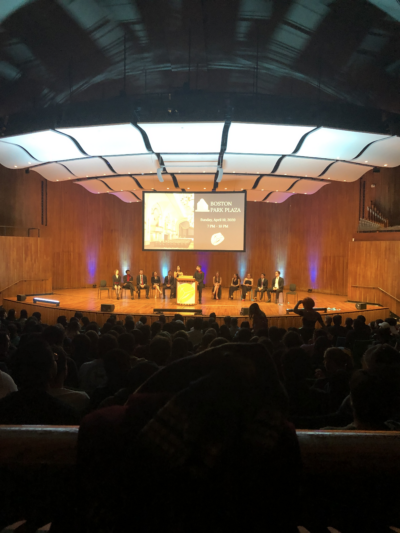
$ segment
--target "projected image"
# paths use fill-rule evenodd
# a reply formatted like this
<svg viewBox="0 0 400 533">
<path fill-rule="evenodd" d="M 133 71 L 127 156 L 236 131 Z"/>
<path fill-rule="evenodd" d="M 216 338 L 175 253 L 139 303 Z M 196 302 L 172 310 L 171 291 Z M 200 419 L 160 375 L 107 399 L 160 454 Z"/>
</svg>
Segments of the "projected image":
<svg viewBox="0 0 400 533">
<path fill-rule="evenodd" d="M 172 250 L 191 250 L 244 251 L 244 234 L 246 193 L 155 193 L 143 193 L 143 250 L 157 250 L 161 249 Z"/>
</svg>

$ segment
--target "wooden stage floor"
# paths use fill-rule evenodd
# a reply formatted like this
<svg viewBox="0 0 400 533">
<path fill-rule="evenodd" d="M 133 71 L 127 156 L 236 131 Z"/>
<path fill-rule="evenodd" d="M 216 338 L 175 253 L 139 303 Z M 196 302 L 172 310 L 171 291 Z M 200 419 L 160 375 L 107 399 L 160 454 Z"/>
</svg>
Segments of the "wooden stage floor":
<svg viewBox="0 0 400 533">
<path fill-rule="evenodd" d="M 129 291 L 124 292 L 124 298 L 118 300 L 114 298 L 108 298 L 104 290 L 99 299 L 98 289 L 90 288 L 84 289 L 70 289 L 54 290 L 53 294 L 42 297 L 61 301 L 59 307 L 43 303 L 33 303 L 33 296 L 28 296 L 24 302 L 17 302 L 16 296 L 5 298 L 3 304 L 6 309 L 13 308 L 18 311 L 25 308 L 29 314 L 35 311 L 40 311 L 48 324 L 55 317 L 66 315 L 68 319 L 76 311 L 81 311 L 92 320 L 96 320 L 99 323 L 104 323 L 110 313 L 101 313 L 101 304 L 115 304 L 114 314 L 123 316 L 129 314 L 136 316 L 145 315 L 157 319 L 153 309 L 162 309 L 166 316 L 175 314 L 177 309 L 184 315 L 185 313 L 192 315 L 194 310 L 201 310 L 203 316 L 207 316 L 214 311 L 218 317 L 231 316 L 246 320 L 247 318 L 239 315 L 241 308 L 250 306 L 252 302 L 248 297 L 244 303 L 239 299 L 228 300 L 228 288 L 223 289 L 221 300 L 214 300 L 211 296 L 211 289 L 207 288 L 203 290 L 202 304 L 197 304 L 193 306 L 181 306 L 176 303 L 176 299 L 170 299 L 167 292 L 166 300 L 150 296 L 146 299 L 144 293 L 139 300 L 135 294 L 135 299 L 131 300 Z M 365 314 L 368 321 L 389 316 L 389 309 L 369 304 L 366 311 L 357 311 L 354 302 L 348 302 L 346 296 L 324 294 L 316 292 L 310 293 L 299 291 L 296 300 L 290 295 L 289 305 L 286 298 L 285 304 L 280 305 L 263 301 L 259 302 L 260 307 L 266 314 L 268 318 L 285 319 L 276 321 L 270 319 L 270 325 L 289 324 L 288 317 L 291 323 L 300 325 L 301 318 L 296 315 L 286 315 L 287 308 L 293 308 L 297 300 L 310 296 L 314 299 L 316 307 L 327 307 L 327 315 L 341 314 L 354 318 L 360 314 Z"/>
</svg>

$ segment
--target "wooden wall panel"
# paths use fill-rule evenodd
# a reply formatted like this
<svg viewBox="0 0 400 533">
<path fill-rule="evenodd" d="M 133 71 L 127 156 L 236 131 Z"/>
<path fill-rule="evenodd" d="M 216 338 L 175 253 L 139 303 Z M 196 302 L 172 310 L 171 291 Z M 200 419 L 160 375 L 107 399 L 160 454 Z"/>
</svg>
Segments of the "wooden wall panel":
<svg viewBox="0 0 400 533">
<path fill-rule="evenodd" d="M 20 293 L 51 292 L 52 288 L 52 251 L 51 240 L 33 237 L 0 237 L 0 247 L 2 260 L 0 262 L 0 300 L 4 297 L 14 295 Z M 30 280 L 29 282 L 21 280 Z"/>
<path fill-rule="evenodd" d="M 358 242 L 350 242 L 349 249 L 348 290 L 348 299 L 353 300 L 364 301 L 374 303 L 378 303 L 388 308 L 397 315 L 400 315 L 400 278 L 398 274 L 398 267 L 400 260 L 400 242 L 389 241 L 377 242 L 360 241 Z M 377 287 L 373 289 L 359 288 L 354 286 L 371 287 Z M 390 297 L 378 289 L 378 287 L 389 293 Z"/>
</svg>

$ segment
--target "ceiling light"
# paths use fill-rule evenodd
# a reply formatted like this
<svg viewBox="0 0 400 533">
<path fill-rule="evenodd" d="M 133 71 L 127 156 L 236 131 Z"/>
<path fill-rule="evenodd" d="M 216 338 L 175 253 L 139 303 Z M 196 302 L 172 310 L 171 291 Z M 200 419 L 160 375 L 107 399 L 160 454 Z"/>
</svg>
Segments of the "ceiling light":
<svg viewBox="0 0 400 533">
<path fill-rule="evenodd" d="M 167 189 L 169 189 L 168 186 Z"/>
<path fill-rule="evenodd" d="M 206 188 L 207 187 L 204 187 L 204 191 Z"/>
<path fill-rule="evenodd" d="M 15 168 L 18 168 L 17 165 L 14 165 Z"/>
<path fill-rule="evenodd" d="M 227 190 L 227 188 L 224 189 Z"/>
<path fill-rule="evenodd" d="M 369 160 L 365 160 L 366 164 L 368 161 Z"/>
<path fill-rule="evenodd" d="M 187 189 L 190 190 L 190 188 Z"/>
<path fill-rule="evenodd" d="M 387 165 L 388 164 L 384 164 L 385 168 Z"/>
</svg>

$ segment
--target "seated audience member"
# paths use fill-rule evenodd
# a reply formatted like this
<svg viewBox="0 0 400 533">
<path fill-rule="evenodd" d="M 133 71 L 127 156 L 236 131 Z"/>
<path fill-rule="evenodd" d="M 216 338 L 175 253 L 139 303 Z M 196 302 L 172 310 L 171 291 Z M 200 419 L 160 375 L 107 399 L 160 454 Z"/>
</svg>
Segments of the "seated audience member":
<svg viewBox="0 0 400 533">
<path fill-rule="evenodd" d="M 90 409 L 92 410 L 97 408 L 101 402 L 121 389 L 127 386 L 127 377 L 130 370 L 130 357 L 125 351 L 118 348 L 115 348 L 105 353 L 103 358 L 104 368 L 107 378 L 105 384 L 96 388 L 91 395 L 90 400 Z"/>
<path fill-rule="evenodd" d="M 62 325 L 64 329 L 66 329 L 68 325 L 68 323 L 67 319 L 65 315 L 60 315 L 62 316 L 58 316 L 56 323 Z"/>
<path fill-rule="evenodd" d="M 345 346 L 353 350 L 354 342 L 362 340 L 370 340 L 370 333 L 364 326 L 366 325 L 358 318 L 354 320 L 353 325 L 354 329 L 349 331 L 346 336 Z"/>
<path fill-rule="evenodd" d="M 214 334 L 208 331 L 204 334 L 202 338 L 201 343 L 198 348 L 198 353 L 203 351 L 207 349 L 212 341 L 216 338 L 215 331 L 216 330 L 211 330 L 214 331 Z"/>
<path fill-rule="evenodd" d="M 114 407 L 91 414 L 81 424 L 78 442 L 78 470 L 86 478 L 77 516 L 85 531 L 106 530 L 123 531 L 128 519 L 132 519 L 132 501 L 135 502 L 135 523 L 137 531 L 156 531 L 171 532 L 206 531 L 223 533 L 238 531 L 238 524 L 245 524 L 248 531 L 257 531 L 267 515 L 269 533 L 296 531 L 300 466 L 300 453 L 294 429 L 286 420 L 285 398 L 272 362 L 261 345 L 255 344 L 241 356 L 242 345 L 224 345 L 193 358 L 186 358 L 157 372 L 132 396 L 125 407 Z M 228 352 L 223 362 L 221 354 L 234 348 L 240 353 Z M 157 512 L 153 511 L 157 500 Z"/>
<path fill-rule="evenodd" d="M 145 325 L 147 324 L 147 317 L 145 316 L 141 316 L 138 322 L 136 322 L 135 327 L 136 329 L 140 329 Z"/>
<path fill-rule="evenodd" d="M 221 337 L 225 338 L 228 342 L 232 342 L 232 337 L 229 329 L 227 325 L 226 326 L 225 324 L 220 327 L 219 332 L 220 337 Z"/>
<path fill-rule="evenodd" d="M 324 355 L 327 350 L 332 347 L 332 343 L 327 336 L 319 336 L 315 339 L 314 348 L 310 358 L 312 365 L 314 369 L 318 368 L 320 369 L 324 367 Z"/>
<path fill-rule="evenodd" d="M 85 316 L 83 316 L 81 320 L 81 325 L 82 323 L 81 329 L 81 333 L 83 333 L 85 332 L 87 327 L 89 326 L 90 322 L 89 318 Z"/>
<path fill-rule="evenodd" d="M 358 314 L 357 319 L 362 322 L 363 326 L 363 329 L 370 334 L 371 332 L 371 328 L 367 325 L 366 321 L 366 317 L 363 315 L 359 315 Z"/>
<path fill-rule="evenodd" d="M 230 323 L 229 329 L 230 331 L 231 337 L 234 338 L 236 334 L 239 329 L 238 324 L 238 320 L 235 316 L 234 318 L 231 318 Z"/>
<path fill-rule="evenodd" d="M 332 322 L 333 320 L 331 316 L 327 315 L 325 318 L 325 326 L 328 328 L 332 326 Z"/>
<path fill-rule="evenodd" d="M 157 334 L 161 332 L 162 328 L 162 324 L 159 322 L 153 322 L 150 327 L 151 331 L 151 337 L 152 339 L 157 336 Z"/>
<path fill-rule="evenodd" d="M 313 371 L 310 359 L 306 353 L 300 348 L 293 348 L 288 350 L 283 354 L 282 361 L 282 367 L 284 379 L 284 385 L 289 397 L 289 412 L 293 415 L 312 416 L 326 414 L 328 403 L 328 396 L 323 392 L 312 388 L 309 380 L 313 377 Z"/>
<path fill-rule="evenodd" d="M 396 338 L 392 334 L 390 324 L 385 321 L 380 323 L 378 327 L 374 336 L 374 344 L 388 344 L 392 346 L 396 345 Z"/>
<path fill-rule="evenodd" d="M 369 347 L 363 355 L 363 369 L 374 371 L 379 371 L 383 368 L 398 372 L 400 368 L 400 352 L 389 345 L 381 344 Z"/>
<path fill-rule="evenodd" d="M 7 373 L 1 370 L 0 371 L 0 399 L 3 398 L 9 394 L 9 393 L 17 391 L 17 387 L 14 381 L 11 376 Z"/>
<path fill-rule="evenodd" d="M 192 342 L 193 346 L 197 346 L 201 342 L 203 335 L 202 329 L 203 327 L 203 319 L 199 317 L 195 317 L 194 319 L 193 330 L 188 332 L 188 337 L 191 342 Z"/>
<path fill-rule="evenodd" d="M 268 329 L 268 320 L 264 312 L 262 311 L 257 303 L 252 303 L 249 308 L 249 319 L 254 321 L 252 325 L 254 334 L 255 336 L 260 329 Z"/>
<path fill-rule="evenodd" d="M 274 352 L 280 350 L 284 350 L 285 346 L 282 340 L 284 335 L 282 335 L 282 333 L 279 328 L 275 327 L 277 326 L 273 326 L 268 329 L 269 338 L 272 343 Z"/>
<path fill-rule="evenodd" d="M 7 315 L 6 321 L 9 322 L 15 322 L 16 320 L 16 313 L 15 309 L 9 309 Z"/>
<path fill-rule="evenodd" d="M 337 338 L 342 338 L 346 337 L 347 333 L 347 331 L 345 327 L 341 325 L 342 323 L 342 316 L 340 315 L 334 315 L 333 320 L 333 324 L 332 326 L 328 328 L 328 332 L 332 335 L 333 339 L 332 340 L 333 345 L 336 345 L 336 342 Z"/>
<path fill-rule="evenodd" d="M 292 331 L 288 331 L 284 336 L 282 340 L 284 345 L 287 349 L 294 348 L 299 348 L 303 345 L 303 341 L 299 333 Z"/>
<path fill-rule="evenodd" d="M 20 312 L 20 316 L 18 320 L 19 323 L 23 326 L 28 318 L 28 315 L 27 310 L 23 309 Z"/>
<path fill-rule="evenodd" d="M 353 322 L 354 322 L 352 318 L 351 317 L 347 317 L 345 321 L 345 328 L 347 333 L 349 332 L 347 331 L 353 330 Z"/>
<path fill-rule="evenodd" d="M 41 313 L 37 311 L 33 313 L 32 312 L 32 317 L 36 319 L 39 324 L 41 321 Z"/>
<path fill-rule="evenodd" d="M 325 391 L 329 397 L 329 404 L 328 408 L 329 412 L 336 412 L 349 393 L 349 383 L 353 369 L 352 361 L 346 350 L 339 348 L 329 347 L 324 354 L 324 369 L 316 372 L 317 379 L 312 387 L 318 389 Z"/>
<path fill-rule="evenodd" d="M 153 362 L 159 366 L 163 366 L 167 364 L 167 362 L 171 356 L 171 341 L 165 337 L 157 336 L 150 342 L 149 349 L 149 354 L 147 358 L 148 360 Z"/>
<path fill-rule="evenodd" d="M 104 334 L 99 338 L 98 347 L 97 358 L 92 361 L 82 364 L 82 365 L 79 371 L 79 377 L 80 389 L 86 392 L 90 396 L 97 387 L 100 387 L 105 385 L 107 381 L 107 377 L 104 366 L 104 357 L 107 352 L 118 347 L 117 339 L 113 336 L 109 334 Z"/>
<path fill-rule="evenodd" d="M 148 276 L 144 275 L 143 270 L 140 270 L 139 273 L 136 278 L 137 290 L 138 297 L 140 300 L 140 294 L 141 290 L 145 290 L 147 300 L 149 297 L 149 286 L 147 283 L 147 277 Z"/>
<path fill-rule="evenodd" d="M 240 343 L 245 343 L 250 342 L 252 335 L 250 328 L 244 327 L 245 328 L 240 328 L 236 335 L 235 336 L 234 341 Z"/>
<path fill-rule="evenodd" d="M 176 337 L 172 343 L 172 347 L 170 356 L 165 364 L 169 364 L 179 360 L 189 355 L 189 345 L 188 340 L 181 337 Z"/>
<path fill-rule="evenodd" d="M 371 431 L 387 431 L 394 424 L 397 430 L 400 422 L 400 376 L 398 372 L 393 373 L 389 372 L 373 372 L 365 370 L 358 370 L 353 376 L 350 383 L 350 394 L 354 418 L 353 423 L 347 429 L 353 429 Z"/>
<path fill-rule="evenodd" d="M 89 335 L 85 334 L 80 334 L 73 339 L 71 343 L 71 359 L 75 362 L 78 372 L 82 364 L 94 360 L 92 349 L 92 341 Z M 96 334 L 94 335 L 98 338 Z M 90 334 L 90 332 L 87 333 Z"/>
<path fill-rule="evenodd" d="M 83 413 L 88 406 L 90 401 L 89 397 L 85 392 L 81 391 L 71 390 L 64 387 L 64 383 L 68 372 L 67 359 L 65 355 L 60 350 L 56 361 L 57 371 L 54 375 L 50 383 L 49 394 L 54 397 L 69 405 L 80 415 Z"/>
<path fill-rule="evenodd" d="M 39 424 L 60 425 L 74 425 L 78 423 L 79 417 L 73 408 L 56 398 L 52 397 L 49 393 L 50 384 L 57 372 L 56 361 L 58 356 L 51 349 L 47 342 L 40 340 L 32 340 L 18 350 L 16 367 L 14 376 L 19 389 L 0 400 L 0 424 L 30 424 L 35 425 Z"/>
</svg>

